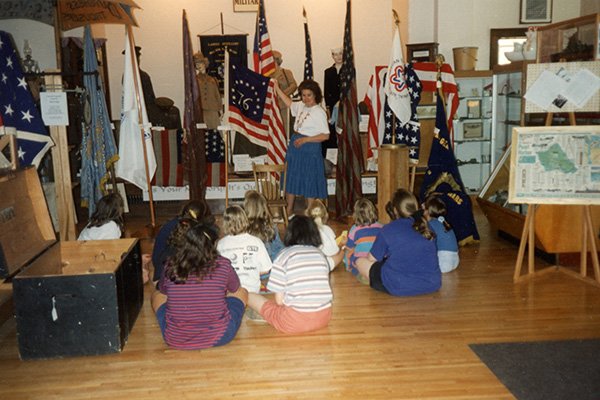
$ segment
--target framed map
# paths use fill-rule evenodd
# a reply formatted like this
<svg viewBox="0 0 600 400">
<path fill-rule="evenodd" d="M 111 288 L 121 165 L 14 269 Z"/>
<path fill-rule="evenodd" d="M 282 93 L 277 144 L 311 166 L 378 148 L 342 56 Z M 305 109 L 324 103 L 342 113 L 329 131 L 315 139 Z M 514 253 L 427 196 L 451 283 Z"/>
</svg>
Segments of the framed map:
<svg viewBox="0 0 600 400">
<path fill-rule="evenodd" d="M 510 203 L 547 204 L 600 204 L 600 126 L 552 126 L 548 127 L 514 127 L 512 135 L 510 174 L 508 199 Z"/>
</svg>

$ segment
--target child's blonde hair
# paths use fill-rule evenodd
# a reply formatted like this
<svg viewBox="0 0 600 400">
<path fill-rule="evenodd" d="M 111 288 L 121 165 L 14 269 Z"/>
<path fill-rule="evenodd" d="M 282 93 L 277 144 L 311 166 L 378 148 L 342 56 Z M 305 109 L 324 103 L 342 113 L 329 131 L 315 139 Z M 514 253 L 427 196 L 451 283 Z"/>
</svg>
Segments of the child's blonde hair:
<svg viewBox="0 0 600 400">
<path fill-rule="evenodd" d="M 236 235 L 248 232 L 249 224 L 247 216 L 243 208 L 237 205 L 228 207 L 224 212 L 223 217 L 223 227 L 225 235 Z"/>
<path fill-rule="evenodd" d="M 269 242 L 273 240 L 275 236 L 275 230 L 270 212 L 268 207 L 266 198 L 260 193 L 254 190 L 251 190 L 246 192 L 244 200 L 244 207 L 249 223 L 248 232 L 264 241 Z"/>
<path fill-rule="evenodd" d="M 313 219 L 317 225 L 323 225 L 327 223 L 328 219 L 328 212 L 326 207 L 322 201 L 318 199 L 315 199 L 306 211 L 306 215 Z"/>
<path fill-rule="evenodd" d="M 378 220 L 378 212 L 375 206 L 369 199 L 365 198 L 361 198 L 355 202 L 354 207 L 353 218 L 357 226 L 367 226 L 377 222 Z"/>
</svg>

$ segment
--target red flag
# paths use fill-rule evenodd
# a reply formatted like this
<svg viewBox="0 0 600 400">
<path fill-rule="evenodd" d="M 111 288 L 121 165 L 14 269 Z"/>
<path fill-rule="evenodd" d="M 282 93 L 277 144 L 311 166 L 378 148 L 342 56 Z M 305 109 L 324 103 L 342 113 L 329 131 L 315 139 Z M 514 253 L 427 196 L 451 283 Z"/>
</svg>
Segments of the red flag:
<svg viewBox="0 0 600 400">
<path fill-rule="evenodd" d="M 259 10 L 257 15 L 255 33 L 253 55 L 254 67 L 254 71 L 268 77 L 275 71 L 276 67 L 272 51 L 265 13 L 264 5 L 264 1 L 260 0 L 259 5 Z"/>
<path fill-rule="evenodd" d="M 447 97 L 447 104 L 451 104 L 447 113 L 447 121 L 449 129 L 452 131 L 452 122 L 459 105 L 458 88 L 454 78 L 454 73 L 451 66 L 448 64 L 442 64 L 441 71 L 442 91 Z M 437 78 L 437 67 L 435 63 L 431 62 L 414 62 L 413 66 L 423 86 L 423 91 L 436 92 L 437 90 L 436 84 Z"/>
<path fill-rule="evenodd" d="M 343 62 L 340 72 L 340 101 L 337 125 L 341 132 L 338 138 L 338 160 L 336 168 L 336 195 L 335 204 L 337 217 L 352 214 L 355 201 L 362 196 L 362 188 L 361 175 L 364 163 L 359 133 L 358 112 L 355 69 L 351 35 L 351 2 L 347 0 L 347 5 L 343 46 Z"/>
</svg>

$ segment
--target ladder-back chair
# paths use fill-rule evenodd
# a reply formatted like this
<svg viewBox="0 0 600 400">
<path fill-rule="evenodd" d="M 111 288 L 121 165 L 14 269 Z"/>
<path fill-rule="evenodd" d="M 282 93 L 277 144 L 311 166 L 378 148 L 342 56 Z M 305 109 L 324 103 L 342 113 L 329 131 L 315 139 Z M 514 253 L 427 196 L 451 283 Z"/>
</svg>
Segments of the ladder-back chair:
<svg viewBox="0 0 600 400">
<path fill-rule="evenodd" d="M 281 214 L 280 214 L 286 227 L 288 222 L 287 208 L 287 204 L 285 196 L 285 180 L 281 180 L 282 175 L 286 170 L 286 164 L 279 164 L 275 165 L 269 164 L 253 164 L 253 171 L 256 188 L 256 190 L 266 198 L 269 209 L 273 215 L 272 209 L 281 209 Z"/>
</svg>

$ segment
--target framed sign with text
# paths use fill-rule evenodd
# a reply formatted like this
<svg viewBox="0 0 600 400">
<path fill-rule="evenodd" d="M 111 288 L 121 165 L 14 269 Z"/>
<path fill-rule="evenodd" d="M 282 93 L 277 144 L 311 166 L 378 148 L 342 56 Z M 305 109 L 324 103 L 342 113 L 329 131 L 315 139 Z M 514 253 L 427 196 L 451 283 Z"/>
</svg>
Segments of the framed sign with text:
<svg viewBox="0 0 600 400">
<path fill-rule="evenodd" d="M 234 12 L 257 12 L 259 8 L 259 0 L 233 0 L 233 8 Z"/>
<path fill-rule="evenodd" d="M 215 77 L 218 81 L 221 93 L 223 93 L 224 77 L 224 56 L 225 48 L 228 48 L 231 63 L 247 67 L 247 34 L 238 34 L 236 35 L 199 35 L 201 52 L 209 59 L 209 64 L 207 71 L 209 75 Z"/>
</svg>

